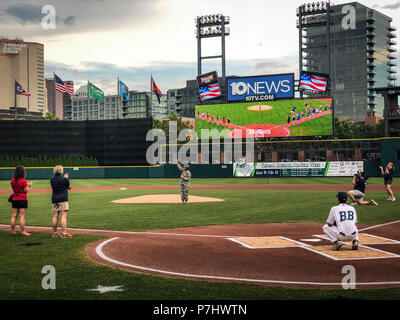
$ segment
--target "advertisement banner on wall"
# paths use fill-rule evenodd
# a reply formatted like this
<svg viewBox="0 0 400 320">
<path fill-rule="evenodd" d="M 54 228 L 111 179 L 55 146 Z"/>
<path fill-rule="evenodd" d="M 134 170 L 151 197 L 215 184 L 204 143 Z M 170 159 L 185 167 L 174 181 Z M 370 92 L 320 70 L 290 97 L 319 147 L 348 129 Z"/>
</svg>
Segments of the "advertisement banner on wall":
<svg viewBox="0 0 400 320">
<path fill-rule="evenodd" d="M 261 76 L 243 77 L 234 77 L 228 78 L 228 101 L 230 102 L 234 101 L 239 102 L 255 102 L 294 98 L 294 73 L 288 74 L 266 75 Z"/>
<path fill-rule="evenodd" d="M 233 168 L 233 176 L 236 177 L 326 177 L 349 177 L 359 172 L 363 171 L 363 161 L 347 161 L 345 162 L 277 162 L 255 163 L 234 163 Z"/>
</svg>

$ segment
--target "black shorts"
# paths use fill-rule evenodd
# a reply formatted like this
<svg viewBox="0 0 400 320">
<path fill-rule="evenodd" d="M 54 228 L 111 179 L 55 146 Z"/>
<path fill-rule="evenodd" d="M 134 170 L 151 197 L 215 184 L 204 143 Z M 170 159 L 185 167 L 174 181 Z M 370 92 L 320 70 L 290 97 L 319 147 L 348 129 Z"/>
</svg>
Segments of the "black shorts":
<svg viewBox="0 0 400 320">
<path fill-rule="evenodd" d="M 393 181 L 393 179 L 384 179 L 384 184 L 387 185 L 391 185 Z"/>
<path fill-rule="evenodd" d="M 13 200 L 12 203 L 12 208 L 17 209 L 28 208 L 28 201 L 26 200 Z"/>
</svg>

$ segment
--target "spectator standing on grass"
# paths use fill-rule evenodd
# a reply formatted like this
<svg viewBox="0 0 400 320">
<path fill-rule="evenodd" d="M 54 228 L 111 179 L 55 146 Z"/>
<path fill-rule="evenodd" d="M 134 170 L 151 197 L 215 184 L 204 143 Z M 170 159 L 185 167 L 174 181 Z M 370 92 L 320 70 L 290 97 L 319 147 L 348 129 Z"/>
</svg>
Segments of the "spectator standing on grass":
<svg viewBox="0 0 400 320">
<path fill-rule="evenodd" d="M 69 180 L 69 176 L 67 172 L 63 177 L 63 168 L 60 164 L 53 168 L 54 176 L 50 182 L 52 189 L 52 211 L 53 209 L 52 227 L 53 231 L 52 236 L 55 237 L 69 238 L 73 236 L 67 233 L 67 216 L 69 209 L 68 194 L 68 190 L 71 190 L 71 186 Z M 62 233 L 60 234 L 57 232 L 58 222 L 60 218 L 61 222 L 61 229 Z"/>
<path fill-rule="evenodd" d="M 26 211 L 28 207 L 28 203 L 27 194 L 32 186 L 32 182 L 27 182 L 26 178 L 26 173 L 25 169 L 22 165 L 18 165 L 15 169 L 13 178 L 11 180 L 11 186 L 13 191 L 12 202 L 11 232 L 12 235 L 16 235 L 15 228 L 16 222 L 19 215 L 20 221 L 21 236 L 31 236 L 31 234 L 25 231 L 26 215 Z"/>
<path fill-rule="evenodd" d="M 384 177 L 384 182 L 388 196 L 389 196 L 387 200 L 394 201 L 397 199 L 395 198 L 392 190 L 391 189 L 392 181 L 393 183 L 394 166 L 392 162 L 389 162 L 384 170 L 382 166 L 379 167 L 381 171 L 381 173 Z"/>
</svg>

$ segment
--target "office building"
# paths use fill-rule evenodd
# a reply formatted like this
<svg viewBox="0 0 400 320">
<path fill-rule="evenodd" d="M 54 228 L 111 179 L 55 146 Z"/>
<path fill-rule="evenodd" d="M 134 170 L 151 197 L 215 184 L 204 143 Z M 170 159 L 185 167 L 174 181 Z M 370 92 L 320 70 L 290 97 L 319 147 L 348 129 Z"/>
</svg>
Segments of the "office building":
<svg viewBox="0 0 400 320">
<path fill-rule="evenodd" d="M 220 104 L 227 103 L 226 98 L 226 86 L 224 82 L 222 77 L 219 77 L 219 83 L 222 95 L 221 97 L 203 101 L 200 100 L 199 89 L 198 85 L 197 80 L 186 80 L 186 87 L 178 89 L 171 89 L 167 91 L 168 99 L 168 105 L 169 111 L 175 111 L 179 116 L 187 118 L 195 118 L 195 106 L 202 104 Z"/>
<path fill-rule="evenodd" d="M 162 95 L 160 98 L 160 103 L 159 103 L 156 95 L 148 92 L 130 91 L 129 90 L 130 100 L 123 103 L 123 114 L 124 118 L 142 118 L 151 117 L 161 119 L 167 118 L 169 116 L 168 103 L 168 99 L 167 95 Z"/>
<path fill-rule="evenodd" d="M 396 29 L 392 24 L 392 18 L 356 2 L 330 6 L 325 2 L 301 5 L 297 10 L 299 34 L 299 49 L 300 69 L 311 72 L 330 74 L 330 94 L 334 99 L 335 115 L 342 119 L 357 121 L 364 121 L 367 116 L 383 117 L 383 98 L 375 93 L 373 88 L 390 86 L 395 84 L 396 77 L 395 48 Z"/>
<path fill-rule="evenodd" d="M 46 88 L 44 74 L 44 45 L 39 43 L 29 42 L 25 42 L 22 40 L 14 40 L 0 39 L 0 117 L 12 119 L 15 114 L 15 79 L 25 90 L 30 93 L 30 96 L 18 95 L 16 99 L 17 109 L 17 118 L 34 119 L 40 119 L 47 111 L 47 103 Z"/>
<path fill-rule="evenodd" d="M 122 96 L 114 95 L 104 95 L 104 102 L 91 97 L 87 98 L 87 85 L 83 85 L 75 92 L 75 96 L 71 100 L 71 104 L 66 103 L 66 110 L 67 118 L 71 120 L 104 120 L 111 119 L 134 118 L 145 118 L 149 117 L 158 118 L 167 118 L 169 114 L 167 102 L 167 96 L 163 95 L 158 103 L 157 97 L 148 92 L 129 91 L 130 100 L 125 102 Z M 150 108 L 150 102 L 152 96 L 152 103 Z"/>
</svg>

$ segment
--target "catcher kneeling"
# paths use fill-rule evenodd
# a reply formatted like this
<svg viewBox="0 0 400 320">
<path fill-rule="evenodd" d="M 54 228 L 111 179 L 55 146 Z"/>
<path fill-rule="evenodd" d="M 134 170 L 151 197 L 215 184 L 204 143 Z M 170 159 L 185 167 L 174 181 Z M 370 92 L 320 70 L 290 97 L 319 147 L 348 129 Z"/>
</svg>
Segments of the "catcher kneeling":
<svg viewBox="0 0 400 320">
<path fill-rule="evenodd" d="M 356 226 L 358 222 L 355 208 L 346 204 L 347 198 L 347 193 L 343 192 L 339 192 L 336 196 L 338 199 L 338 205 L 331 208 L 329 216 L 327 220 L 327 224 L 323 225 L 323 230 L 333 244 L 333 250 L 336 251 L 340 249 L 343 245 L 343 241 L 352 241 L 352 250 L 358 250 L 359 241 L 358 236 L 358 230 Z"/>
</svg>

